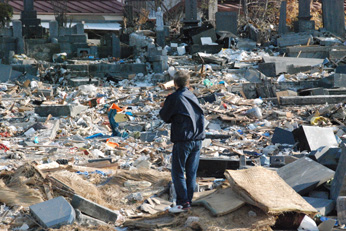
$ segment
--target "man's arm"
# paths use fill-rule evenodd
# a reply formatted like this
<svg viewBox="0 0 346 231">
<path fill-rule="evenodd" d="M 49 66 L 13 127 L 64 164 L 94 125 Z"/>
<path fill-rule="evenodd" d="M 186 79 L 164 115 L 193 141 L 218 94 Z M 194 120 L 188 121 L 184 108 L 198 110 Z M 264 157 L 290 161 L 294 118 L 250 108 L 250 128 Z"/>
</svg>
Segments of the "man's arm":
<svg viewBox="0 0 346 231">
<path fill-rule="evenodd" d="M 174 102 L 174 98 L 172 96 L 168 96 L 163 104 L 162 108 L 159 113 L 162 120 L 167 123 L 171 123 L 171 118 L 174 114 L 175 113 Z"/>
</svg>

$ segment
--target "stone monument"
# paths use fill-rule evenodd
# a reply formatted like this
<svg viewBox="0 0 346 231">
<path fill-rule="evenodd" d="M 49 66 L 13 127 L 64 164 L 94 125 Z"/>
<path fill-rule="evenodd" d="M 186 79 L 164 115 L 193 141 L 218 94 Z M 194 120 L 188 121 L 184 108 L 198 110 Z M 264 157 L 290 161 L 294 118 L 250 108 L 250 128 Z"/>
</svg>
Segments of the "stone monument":
<svg viewBox="0 0 346 231">
<path fill-rule="evenodd" d="M 184 27 L 197 27 L 199 22 L 197 19 L 197 0 L 185 0 L 185 12 Z"/>
<path fill-rule="evenodd" d="M 164 28 L 163 13 L 160 7 L 158 7 L 156 14 L 156 42 L 159 46 L 164 47 L 165 45 L 165 35 Z"/>
<path fill-rule="evenodd" d="M 295 31 L 296 32 L 304 32 L 308 31 L 316 29 L 315 28 L 315 22 L 311 20 L 312 16 L 310 14 L 310 10 L 311 0 L 299 0 L 299 8 L 298 21 L 296 21 L 294 25 Z"/>
<path fill-rule="evenodd" d="M 34 10 L 34 0 L 24 0 L 24 11 L 21 12 L 21 19 L 23 26 L 23 36 L 26 38 L 42 38 L 43 36 L 43 29 L 41 25 L 40 27 L 41 21 L 41 20 L 37 18 L 37 11 Z"/>
<path fill-rule="evenodd" d="M 287 3 L 286 1 L 282 1 L 281 4 L 280 11 L 279 26 L 278 30 L 279 34 L 285 34 L 287 31 L 286 21 L 287 15 Z"/>
<path fill-rule="evenodd" d="M 322 4 L 323 16 L 323 24 L 325 29 L 339 36 L 344 37 L 345 35 L 345 18 L 344 5 L 344 1 L 342 0 L 323 0 Z"/>
</svg>

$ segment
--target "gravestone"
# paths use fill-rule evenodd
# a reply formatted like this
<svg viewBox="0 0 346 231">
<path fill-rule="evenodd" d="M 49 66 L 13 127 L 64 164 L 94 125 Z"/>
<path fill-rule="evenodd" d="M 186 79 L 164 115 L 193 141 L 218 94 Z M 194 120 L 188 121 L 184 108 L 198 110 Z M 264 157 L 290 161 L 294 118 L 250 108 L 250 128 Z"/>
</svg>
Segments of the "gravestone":
<svg viewBox="0 0 346 231">
<path fill-rule="evenodd" d="M 342 37 L 346 36 L 345 35 L 345 20 L 344 5 L 344 1 L 342 0 L 323 0 L 322 4 L 323 18 L 323 25 L 325 29 Z"/>
<path fill-rule="evenodd" d="M 122 57 L 121 56 L 121 47 L 119 38 L 114 34 L 111 35 L 112 45 L 112 56 L 118 58 Z"/>
<path fill-rule="evenodd" d="M 156 31 L 156 43 L 161 47 L 165 47 L 165 34 L 164 30 L 160 30 L 162 31 Z"/>
<path fill-rule="evenodd" d="M 13 28 L 13 37 L 16 38 L 16 52 L 17 54 L 21 54 L 24 53 L 24 40 L 22 34 L 22 22 L 18 20 L 14 20 L 13 22 L 12 20 Z"/>
<path fill-rule="evenodd" d="M 49 24 L 49 35 L 50 33 L 49 38 L 51 39 L 60 37 L 59 36 L 59 26 L 57 21 L 50 21 Z"/>
<path fill-rule="evenodd" d="M 341 143 L 342 152 L 339 161 L 338 166 L 335 173 L 334 178 L 332 182 L 330 193 L 331 197 L 331 199 L 336 200 L 340 196 L 346 196 L 346 167 L 345 169 L 346 163 L 346 147 L 344 143 L 342 145 Z"/>
<path fill-rule="evenodd" d="M 80 23 L 78 23 L 74 26 L 75 29 L 75 33 L 79 35 L 84 35 L 84 24 Z"/>
<path fill-rule="evenodd" d="M 286 21 L 287 13 L 287 3 L 286 1 L 282 1 L 281 3 L 280 12 L 279 27 L 278 32 L 281 34 L 285 34 L 287 31 Z"/>
<path fill-rule="evenodd" d="M 235 35 L 237 35 L 237 28 L 238 16 L 237 12 L 217 12 L 215 16 L 216 16 L 216 30 L 219 31 L 227 31 L 232 33 Z"/>
<path fill-rule="evenodd" d="M 299 3 L 299 8 L 298 21 L 294 22 L 295 32 L 304 32 L 312 30 L 316 29 L 315 28 L 315 22 L 311 20 L 310 8 L 311 0 L 300 0 Z"/>
<path fill-rule="evenodd" d="M 192 26 L 196 26 L 198 25 L 197 14 L 197 0 L 185 0 L 185 14 L 184 25 L 185 27 Z"/>
<path fill-rule="evenodd" d="M 158 7 L 156 14 L 156 31 L 160 31 L 164 30 L 164 29 L 163 13 L 160 7 Z"/>
<path fill-rule="evenodd" d="M 37 11 L 34 10 L 34 0 L 24 0 L 24 11 L 21 12 L 21 16 L 20 20 L 22 21 L 23 27 L 23 36 L 25 36 L 25 38 L 42 38 L 43 34 L 43 28 L 39 25 L 41 24 L 41 20 L 37 18 Z"/>
<path fill-rule="evenodd" d="M 208 19 L 210 23 L 214 26 L 216 26 L 216 14 L 218 11 L 218 1 L 216 0 L 214 0 L 210 2 L 208 8 Z"/>
</svg>

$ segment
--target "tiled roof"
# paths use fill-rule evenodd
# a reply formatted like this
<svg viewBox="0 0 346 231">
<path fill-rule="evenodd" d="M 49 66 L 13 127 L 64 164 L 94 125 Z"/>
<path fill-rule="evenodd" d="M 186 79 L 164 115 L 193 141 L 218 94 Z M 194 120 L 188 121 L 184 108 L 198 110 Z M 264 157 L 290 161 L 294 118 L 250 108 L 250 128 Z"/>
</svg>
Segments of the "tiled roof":
<svg viewBox="0 0 346 231">
<path fill-rule="evenodd" d="M 121 15 L 123 10 L 123 4 L 117 0 L 99 1 L 101 0 L 66 0 L 68 1 L 63 0 L 57 1 L 55 0 L 54 2 L 66 3 L 66 13 L 71 14 L 102 14 Z M 34 1 L 34 7 L 38 14 L 54 14 L 54 6 L 49 0 L 45 1 Z M 10 0 L 9 3 L 13 8 L 15 13 L 19 13 L 24 10 L 24 5 L 23 0 Z"/>
</svg>

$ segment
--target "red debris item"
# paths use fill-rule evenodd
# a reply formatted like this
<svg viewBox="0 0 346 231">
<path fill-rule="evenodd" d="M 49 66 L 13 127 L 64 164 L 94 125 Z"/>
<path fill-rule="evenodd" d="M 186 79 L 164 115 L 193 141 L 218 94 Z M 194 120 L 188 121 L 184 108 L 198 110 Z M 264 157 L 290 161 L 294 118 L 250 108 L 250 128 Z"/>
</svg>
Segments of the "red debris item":
<svg viewBox="0 0 346 231">
<path fill-rule="evenodd" d="M 3 137 L 10 137 L 11 135 L 7 132 L 2 132 L 4 133 L 0 133 L 0 136 Z"/>
<path fill-rule="evenodd" d="M 225 103 L 223 103 L 223 106 L 226 110 L 227 108 L 227 104 Z"/>
<path fill-rule="evenodd" d="M 84 150 L 83 152 L 85 155 L 89 155 L 90 153 L 88 150 Z"/>
<path fill-rule="evenodd" d="M 8 148 L 8 147 L 2 144 L 0 144 L 0 150 L 2 150 L 2 149 L 6 152 L 11 149 Z"/>
</svg>

